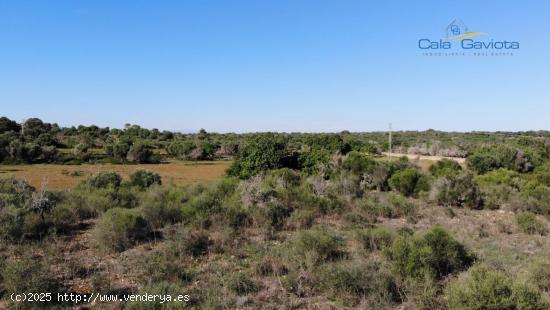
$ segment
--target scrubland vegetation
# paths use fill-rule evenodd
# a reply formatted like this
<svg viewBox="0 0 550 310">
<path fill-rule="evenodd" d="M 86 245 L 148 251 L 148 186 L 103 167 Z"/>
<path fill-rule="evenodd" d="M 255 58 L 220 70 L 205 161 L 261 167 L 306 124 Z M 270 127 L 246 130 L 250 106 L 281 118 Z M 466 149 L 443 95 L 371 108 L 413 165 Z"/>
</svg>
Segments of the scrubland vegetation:
<svg viewBox="0 0 550 310">
<path fill-rule="evenodd" d="M 548 235 L 550 210 L 550 136 L 547 132 L 509 133 L 444 133 L 435 131 L 398 133 L 395 144 L 406 152 L 467 157 L 465 166 L 450 160 L 437 161 L 425 171 L 406 158 L 387 159 L 376 156 L 385 148 L 383 133 L 279 134 L 217 135 L 203 131 L 190 135 L 156 131 L 130 126 L 122 130 L 87 127 L 65 128 L 42 124 L 38 128 L 50 128 L 37 134 L 34 119 L 22 131 L 18 124 L 2 119 L 0 126 L 2 161 L 12 163 L 46 161 L 70 163 L 116 161 L 125 163 L 163 161 L 168 157 L 214 159 L 230 156 L 234 160 L 225 177 L 209 184 L 176 185 L 167 183 L 158 173 L 138 169 L 125 179 L 115 172 L 100 172 L 87 178 L 72 191 L 53 191 L 13 178 L 0 178 L 0 306 L 28 309 L 34 304 L 9 304 L 9 295 L 14 292 L 186 293 L 192 298 L 184 304 L 122 303 L 89 304 L 94 309 L 203 309 L 299 309 L 303 308 L 326 309 L 548 309 L 550 305 L 550 239 Z M 72 307 L 68 304 L 48 304 L 53 308 Z"/>
</svg>

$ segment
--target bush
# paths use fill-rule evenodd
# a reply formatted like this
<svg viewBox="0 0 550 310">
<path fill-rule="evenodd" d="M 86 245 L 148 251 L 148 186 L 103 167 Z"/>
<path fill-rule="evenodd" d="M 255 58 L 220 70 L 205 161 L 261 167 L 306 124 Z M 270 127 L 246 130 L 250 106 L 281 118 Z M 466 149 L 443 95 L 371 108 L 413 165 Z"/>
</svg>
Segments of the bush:
<svg viewBox="0 0 550 310">
<path fill-rule="evenodd" d="M 25 256 L 21 259 L 17 260 L 9 260 L 7 261 L 1 274 L 3 288 L 8 295 L 12 293 L 29 293 L 52 292 L 58 292 L 61 286 L 55 278 L 53 273 L 49 270 L 47 265 L 42 261 Z"/>
<path fill-rule="evenodd" d="M 504 273 L 490 270 L 486 267 L 482 265 L 476 265 L 448 285 L 445 291 L 449 309 L 547 309 L 545 304 L 542 299 L 540 293 L 529 287 L 523 284 L 516 283 Z"/>
<path fill-rule="evenodd" d="M 384 226 L 380 226 L 375 228 L 360 230 L 356 232 L 356 236 L 357 240 L 361 243 L 366 250 L 371 251 L 376 251 L 384 249 L 392 244 L 393 240 L 397 237 L 397 234 L 392 230 Z"/>
<path fill-rule="evenodd" d="M 420 177 L 420 173 L 414 168 L 407 168 L 407 169 L 399 171 L 392 175 L 389 181 L 390 186 L 392 190 L 396 190 L 406 196 L 410 196 L 415 193 L 416 189 L 416 185 Z"/>
<path fill-rule="evenodd" d="M 150 146 L 146 142 L 140 141 L 136 141 L 130 148 L 127 154 L 126 158 L 128 161 L 140 163 L 152 163 L 156 161 L 153 156 L 154 154 Z"/>
<path fill-rule="evenodd" d="M 416 278 L 421 278 L 427 275 L 436 279 L 440 279 L 449 274 L 464 270 L 472 264 L 474 257 L 466 250 L 464 246 L 457 241 L 441 227 L 434 227 L 429 232 L 422 236 L 415 235 L 411 237 L 405 236 L 395 239 L 392 244 L 385 252 L 388 257 L 392 262 L 395 268 L 401 275 Z"/>
<path fill-rule="evenodd" d="M 296 233 L 292 241 L 293 253 L 306 262 L 306 264 L 316 265 L 323 262 L 334 260 L 343 256 L 344 252 L 344 240 L 333 232 L 319 229 L 311 229 L 309 230 L 303 230 Z"/>
<path fill-rule="evenodd" d="M 152 172 L 140 169 L 135 171 L 131 174 L 130 175 L 130 183 L 132 186 L 136 186 L 143 190 L 155 184 L 160 185 L 161 185 L 161 176 L 157 173 Z"/>
<path fill-rule="evenodd" d="M 283 136 L 270 133 L 254 135 L 247 144 L 246 147 L 240 148 L 235 160 L 228 171 L 229 175 L 241 178 L 248 178 L 263 171 L 285 167 L 289 167 L 288 162 L 288 155 L 286 148 L 286 141 Z"/>
<path fill-rule="evenodd" d="M 457 176 L 439 178 L 433 185 L 430 197 L 437 203 L 444 206 L 453 206 L 466 207 L 474 209 L 480 209 L 483 205 L 482 194 L 472 174 L 468 173 L 464 173 Z"/>
<path fill-rule="evenodd" d="M 209 237 L 207 233 L 203 231 L 199 231 L 190 229 L 182 225 L 178 225 L 174 227 L 169 229 L 170 233 L 170 239 L 173 243 L 173 247 L 180 256 L 191 256 L 196 257 L 207 254 L 209 248 L 210 242 Z"/>
<path fill-rule="evenodd" d="M 148 223 L 142 215 L 140 210 L 135 209 L 115 208 L 107 210 L 95 228 L 95 237 L 96 241 L 101 248 L 117 251 L 122 251 L 132 246 L 138 241 L 146 238 L 150 232 L 150 228 Z"/>
<path fill-rule="evenodd" d="M 114 172 L 100 172 L 84 181 L 83 185 L 96 189 L 107 188 L 112 188 L 116 189 L 119 188 L 122 181 L 122 179 L 120 175 Z"/>
<path fill-rule="evenodd" d="M 538 288 L 543 292 L 550 293 L 550 261 L 546 260 L 539 261 L 535 261 L 530 268 L 529 276 L 529 280 Z"/>
<path fill-rule="evenodd" d="M 356 306 L 363 299 L 371 300 L 378 303 L 378 299 L 382 299 L 387 305 L 400 300 L 400 297 L 395 280 L 389 271 L 384 268 L 379 261 L 345 261 L 326 265 L 321 268 L 321 278 L 319 281 L 320 286 L 326 291 L 330 292 L 333 298 L 345 301 L 343 305 Z"/>
<path fill-rule="evenodd" d="M 243 295 L 251 293 L 257 292 L 260 288 L 259 284 L 253 280 L 252 275 L 242 272 L 237 272 L 229 277 L 229 288 L 239 295 Z"/>
<path fill-rule="evenodd" d="M 526 211 L 516 214 L 516 222 L 522 232 L 529 234 L 538 234 L 545 235 L 546 231 L 544 223 L 537 219 L 535 214 L 530 212 Z"/>
<path fill-rule="evenodd" d="M 429 167 L 429 171 L 433 176 L 437 177 L 450 176 L 454 176 L 458 174 L 462 171 L 462 169 L 461 165 L 457 162 L 453 160 L 446 159 L 442 159 L 442 160 L 437 161 L 432 165 Z"/>
</svg>

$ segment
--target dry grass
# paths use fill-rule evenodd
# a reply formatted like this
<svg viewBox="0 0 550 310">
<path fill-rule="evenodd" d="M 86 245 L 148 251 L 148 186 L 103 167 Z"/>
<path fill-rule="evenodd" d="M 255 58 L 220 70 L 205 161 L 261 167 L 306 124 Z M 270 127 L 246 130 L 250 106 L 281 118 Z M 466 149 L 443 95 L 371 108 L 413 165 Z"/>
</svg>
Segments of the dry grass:
<svg viewBox="0 0 550 310">
<path fill-rule="evenodd" d="M 47 187 L 51 189 L 71 189 L 75 187 L 84 179 L 90 175 L 102 171 L 113 171 L 119 173 L 125 178 L 134 171 L 138 169 L 143 169 L 153 171 L 160 174 L 164 184 L 169 184 L 173 183 L 179 185 L 190 184 L 196 182 L 206 183 L 218 179 L 224 175 L 231 162 L 226 161 L 202 162 L 175 162 L 160 164 L 140 164 L 132 165 L 108 164 L 58 165 L 47 164 L 27 165 L 0 165 L 0 177 L 6 177 L 13 176 L 19 179 L 25 180 L 35 187 L 40 187 L 44 179 L 47 181 Z"/>
</svg>

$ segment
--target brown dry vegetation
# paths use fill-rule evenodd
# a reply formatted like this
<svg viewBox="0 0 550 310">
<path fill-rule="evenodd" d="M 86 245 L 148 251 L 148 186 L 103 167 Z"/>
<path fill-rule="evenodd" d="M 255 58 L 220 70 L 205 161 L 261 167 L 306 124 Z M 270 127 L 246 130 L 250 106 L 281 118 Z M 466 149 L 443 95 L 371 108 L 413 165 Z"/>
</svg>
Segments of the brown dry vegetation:
<svg viewBox="0 0 550 310">
<path fill-rule="evenodd" d="M 170 163 L 156 164 L 137 164 L 133 165 L 119 164 L 98 164 L 64 165 L 41 164 L 29 165 L 0 165 L 0 177 L 13 177 L 24 180 L 39 189 L 44 179 L 49 189 L 63 190 L 64 189 L 72 189 L 77 186 L 80 182 L 95 173 L 106 171 L 119 173 L 125 180 L 134 170 L 143 169 L 155 172 L 161 175 L 164 184 L 186 185 L 196 182 L 207 183 L 218 179 L 225 174 L 225 172 L 230 165 L 232 161 L 208 161 L 186 162 L 179 161 Z"/>
</svg>

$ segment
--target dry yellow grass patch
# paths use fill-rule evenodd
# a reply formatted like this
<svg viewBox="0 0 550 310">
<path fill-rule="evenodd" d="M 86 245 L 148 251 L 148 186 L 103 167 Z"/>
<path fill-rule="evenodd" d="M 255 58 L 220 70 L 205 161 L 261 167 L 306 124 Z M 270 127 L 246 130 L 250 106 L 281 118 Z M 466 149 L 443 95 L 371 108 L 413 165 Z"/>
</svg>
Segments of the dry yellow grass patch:
<svg viewBox="0 0 550 310">
<path fill-rule="evenodd" d="M 173 183 L 179 185 L 190 184 L 196 182 L 206 183 L 221 178 L 231 163 L 230 161 L 224 161 L 202 162 L 175 162 L 159 164 L 130 164 L 126 165 L 118 164 L 98 164 L 68 165 L 39 164 L 35 165 L 0 165 L 0 177 L 8 177 L 13 176 L 19 179 L 23 179 L 32 185 L 39 188 L 45 179 L 48 189 L 71 189 L 75 187 L 84 179 L 90 175 L 102 171 L 110 171 L 119 173 L 126 179 L 135 170 L 142 169 L 153 171 L 160 174 L 164 185 Z"/>
</svg>

